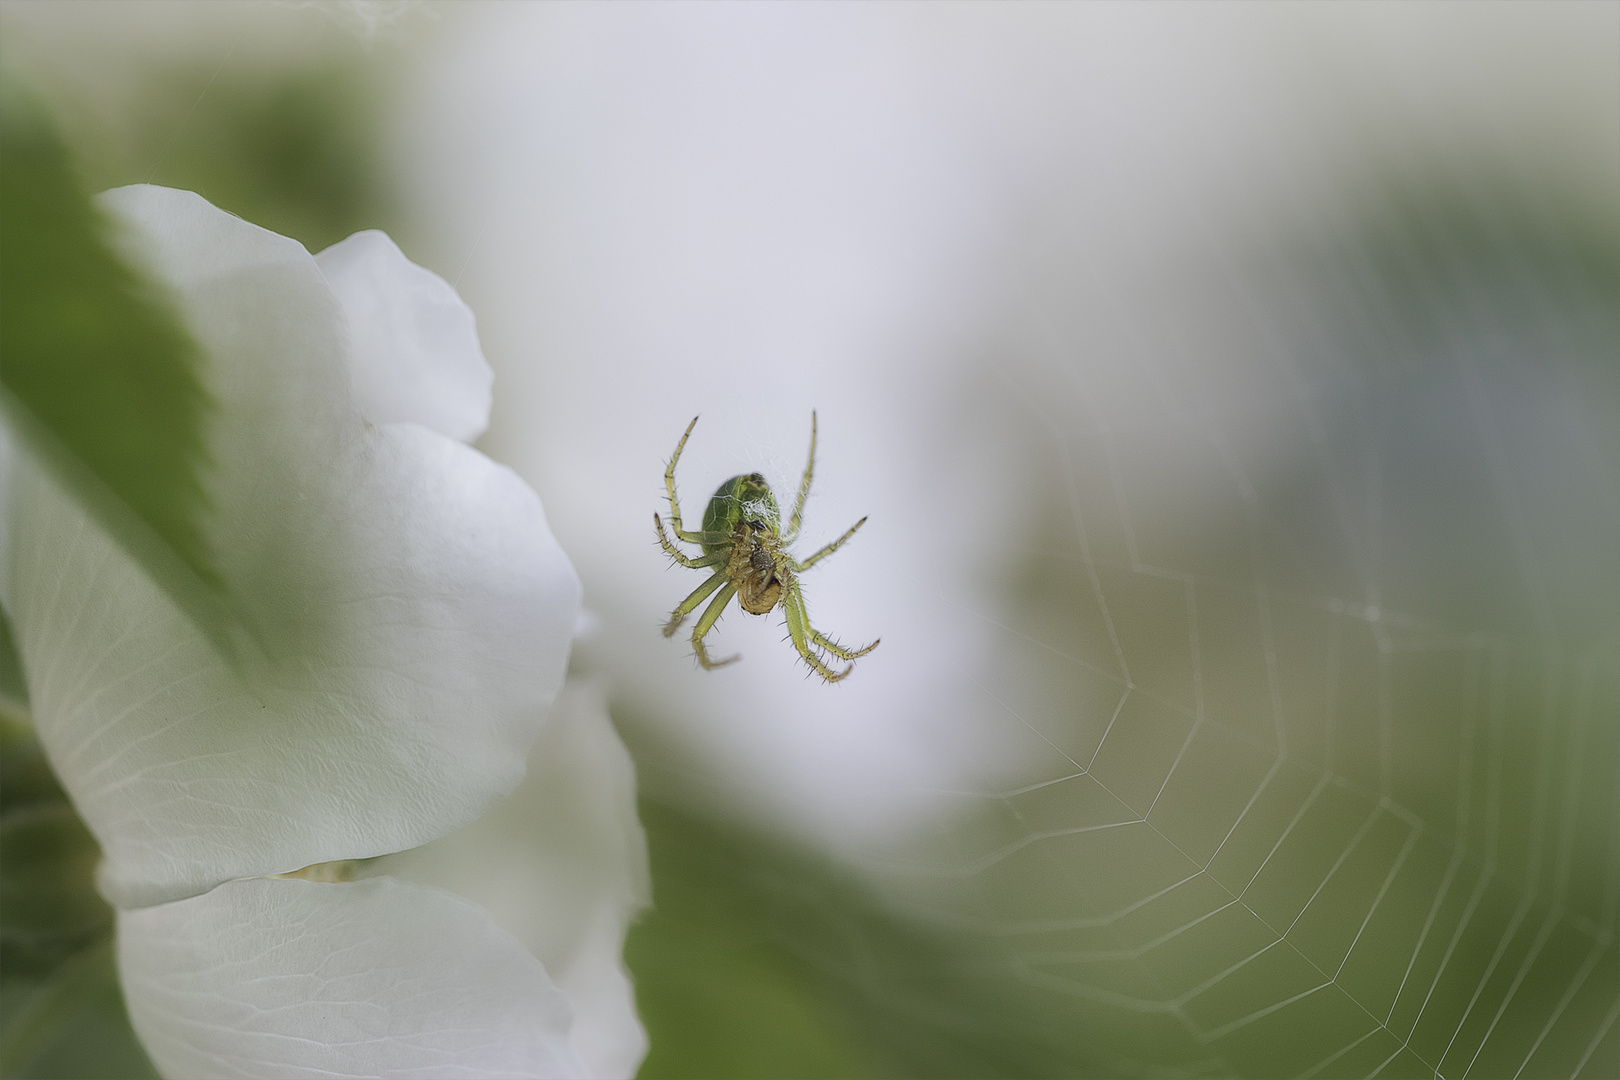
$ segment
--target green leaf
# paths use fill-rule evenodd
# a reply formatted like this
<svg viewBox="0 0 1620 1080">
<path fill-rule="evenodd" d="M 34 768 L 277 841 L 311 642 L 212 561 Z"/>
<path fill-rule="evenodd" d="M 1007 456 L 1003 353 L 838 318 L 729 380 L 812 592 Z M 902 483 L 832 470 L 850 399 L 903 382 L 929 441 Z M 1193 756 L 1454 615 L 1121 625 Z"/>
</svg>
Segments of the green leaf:
<svg viewBox="0 0 1620 1080">
<path fill-rule="evenodd" d="M 0 324 L 0 379 L 14 412 L 19 404 L 35 436 L 41 430 L 158 535 L 188 567 L 206 581 L 214 579 L 201 525 L 206 498 L 199 470 L 206 464 L 204 430 L 209 404 L 200 374 L 203 357 L 163 296 L 122 261 L 109 244 L 111 224 L 79 187 L 69 156 L 46 115 L 14 87 L 0 87 L 0 292 L 5 308 Z"/>
</svg>

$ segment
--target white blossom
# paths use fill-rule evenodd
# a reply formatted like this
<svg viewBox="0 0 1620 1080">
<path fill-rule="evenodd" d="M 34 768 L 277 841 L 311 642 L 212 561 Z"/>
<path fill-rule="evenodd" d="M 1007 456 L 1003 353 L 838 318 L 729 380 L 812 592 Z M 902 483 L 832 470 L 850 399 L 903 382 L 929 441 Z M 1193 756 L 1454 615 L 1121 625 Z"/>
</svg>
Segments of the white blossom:
<svg viewBox="0 0 1620 1080">
<path fill-rule="evenodd" d="M 516 788 L 562 682 L 581 589 L 534 493 L 512 472 L 464 444 L 487 424 L 491 382 L 469 311 L 446 282 L 410 263 L 382 233 L 361 233 L 317 256 L 181 191 L 141 186 L 104 195 L 128 257 L 168 291 L 206 360 L 200 374 L 208 395 L 203 532 L 216 580 L 210 583 L 170 557 L 138 526 L 97 511 L 47 452 L 16 431 L 0 427 L 0 599 L 13 627 L 40 739 L 73 802 L 103 847 L 102 891 L 118 907 L 119 963 L 134 1026 L 162 1073 L 177 1076 L 549 1076 L 634 1068 L 644 1044 L 617 956 L 627 918 L 646 890 L 630 767 L 600 705 L 571 721 L 591 731 L 598 752 L 574 753 L 568 740 L 544 740 L 533 761 L 548 778 L 584 770 L 576 784 L 617 797 L 616 843 L 592 834 L 608 868 L 590 879 L 595 976 L 573 982 L 609 987 L 573 1002 L 538 956 L 475 904 L 430 886 L 384 878 L 329 884 L 274 875 L 410 849 L 468 824 Z M 549 853 L 539 844 L 525 854 L 543 876 Z M 575 1031 L 591 1031 L 589 1065 L 575 1046 Z M 618 1055 L 601 1051 L 604 1030 L 620 1040 Z M 476 865 L 462 875 L 476 892 Z"/>
</svg>

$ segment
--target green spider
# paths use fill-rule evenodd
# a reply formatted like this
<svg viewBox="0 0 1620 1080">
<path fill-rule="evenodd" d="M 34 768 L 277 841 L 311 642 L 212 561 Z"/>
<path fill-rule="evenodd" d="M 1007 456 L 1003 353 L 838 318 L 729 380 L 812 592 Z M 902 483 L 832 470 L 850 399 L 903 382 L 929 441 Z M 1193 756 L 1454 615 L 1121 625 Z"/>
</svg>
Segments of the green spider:
<svg viewBox="0 0 1620 1080">
<path fill-rule="evenodd" d="M 738 655 L 711 661 L 703 641 L 734 595 L 745 612 L 762 616 L 781 606 L 793 645 L 811 669 L 829 683 L 844 679 L 853 669 L 853 663 L 841 671 L 833 671 L 816 652 L 816 648 L 848 662 L 875 650 L 879 640 L 857 650 L 847 650 L 812 627 L 797 576 L 847 542 L 866 521 L 864 517 L 841 536 L 800 563 L 785 550 L 799 535 L 803 511 L 812 481 L 816 440 L 816 417 L 813 411 L 809 459 L 784 536 L 780 531 L 781 513 L 770 487 L 759 473 L 735 476 L 723 483 L 707 503 L 701 531 L 684 530 L 675 485 L 675 467 L 698 418 L 694 418 L 680 439 L 665 472 L 673 535 L 681 541 L 701 545 L 702 555 L 691 558 L 672 543 L 657 512 L 653 515 L 660 545 L 678 564 L 690 568 L 715 568 L 714 573 L 675 608 L 662 633 L 670 638 L 694 609 L 715 593 L 694 629 L 691 640 L 700 666 L 711 670 L 740 659 Z"/>
</svg>

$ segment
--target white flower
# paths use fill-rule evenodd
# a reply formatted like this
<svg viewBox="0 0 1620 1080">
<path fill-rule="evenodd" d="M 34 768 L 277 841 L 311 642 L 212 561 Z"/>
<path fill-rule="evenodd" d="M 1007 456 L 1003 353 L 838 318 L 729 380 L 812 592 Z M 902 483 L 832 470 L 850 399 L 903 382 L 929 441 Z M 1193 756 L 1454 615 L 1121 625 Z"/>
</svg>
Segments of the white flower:
<svg viewBox="0 0 1620 1080">
<path fill-rule="evenodd" d="M 626 919 L 646 888 L 628 762 L 599 705 L 571 709 L 569 723 L 590 737 L 543 740 L 535 764 L 548 778 L 583 770 L 573 786 L 619 804 L 587 838 L 610 868 L 590 879 L 592 920 L 571 911 L 558 925 L 581 926 L 580 948 L 541 950 L 547 958 L 591 956 L 592 972 L 573 972 L 574 1002 L 532 952 L 476 905 L 437 889 L 385 878 L 330 885 L 269 875 L 410 849 L 470 823 L 516 786 L 562 681 L 580 588 L 533 492 L 511 472 L 463 444 L 488 421 L 490 379 L 468 311 L 445 281 L 411 264 L 382 233 L 361 233 L 317 256 L 181 191 L 135 186 L 104 195 L 133 260 L 171 291 L 207 362 L 201 376 L 211 397 L 204 530 L 218 587 L 163 559 L 137 526 L 112 527 L 40 448 L 0 426 L 0 599 L 15 631 L 39 736 L 74 803 L 104 848 L 101 888 L 118 908 L 119 962 L 133 1023 L 161 1072 L 176 1076 L 537 1076 L 633 1069 L 643 1046 L 617 956 Z"/>
</svg>

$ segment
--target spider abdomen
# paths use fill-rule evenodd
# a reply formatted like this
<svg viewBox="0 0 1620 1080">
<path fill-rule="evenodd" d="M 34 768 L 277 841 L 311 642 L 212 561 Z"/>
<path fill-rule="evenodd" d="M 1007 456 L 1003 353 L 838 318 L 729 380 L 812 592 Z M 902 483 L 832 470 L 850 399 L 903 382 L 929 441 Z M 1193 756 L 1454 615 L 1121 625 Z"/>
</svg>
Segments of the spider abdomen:
<svg viewBox="0 0 1620 1080">
<path fill-rule="evenodd" d="M 775 609 L 780 602 L 784 587 L 792 581 L 792 576 L 765 539 L 757 536 L 750 538 L 747 534 L 752 531 L 747 524 L 741 524 L 728 569 L 728 576 L 737 589 L 739 606 L 748 614 L 763 615 Z"/>
<path fill-rule="evenodd" d="M 755 473 L 735 476 L 724 482 L 709 500 L 703 518 L 703 530 L 706 535 L 728 534 L 733 541 L 719 543 L 705 542 L 703 546 L 707 555 L 734 548 L 740 526 L 749 526 L 754 534 L 766 534 L 775 539 L 780 529 L 780 512 L 772 491 L 762 475 Z"/>
</svg>

